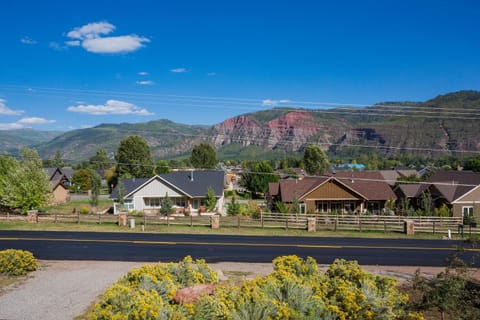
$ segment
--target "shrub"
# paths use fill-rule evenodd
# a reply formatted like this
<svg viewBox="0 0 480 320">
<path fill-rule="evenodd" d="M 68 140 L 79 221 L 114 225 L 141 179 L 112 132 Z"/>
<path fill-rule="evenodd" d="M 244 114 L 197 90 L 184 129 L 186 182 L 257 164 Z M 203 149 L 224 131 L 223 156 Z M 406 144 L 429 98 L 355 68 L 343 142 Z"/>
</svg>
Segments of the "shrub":
<svg viewBox="0 0 480 320">
<path fill-rule="evenodd" d="M 173 298 L 178 289 L 200 283 L 217 283 L 217 276 L 203 260 L 194 260 L 188 256 L 178 263 L 148 265 L 131 271 L 106 292 L 101 303 L 97 305 L 91 315 L 93 319 L 256 319 L 418 319 L 423 319 L 421 315 L 407 312 L 405 304 L 409 297 L 395 290 L 395 280 L 389 278 L 376 276 L 363 271 L 355 261 L 336 260 L 325 273 L 320 271 L 314 258 L 303 259 L 292 255 L 277 258 L 273 261 L 274 271 L 265 277 L 260 277 L 237 284 L 229 282 L 217 286 L 212 295 L 201 295 L 196 303 L 174 303 Z"/>
<path fill-rule="evenodd" d="M 10 249 L 0 251 L 0 274 L 6 274 L 11 276 L 15 276 L 24 275 L 28 272 L 35 271 L 38 267 L 38 263 L 36 259 L 31 252 L 22 250 Z"/>
</svg>

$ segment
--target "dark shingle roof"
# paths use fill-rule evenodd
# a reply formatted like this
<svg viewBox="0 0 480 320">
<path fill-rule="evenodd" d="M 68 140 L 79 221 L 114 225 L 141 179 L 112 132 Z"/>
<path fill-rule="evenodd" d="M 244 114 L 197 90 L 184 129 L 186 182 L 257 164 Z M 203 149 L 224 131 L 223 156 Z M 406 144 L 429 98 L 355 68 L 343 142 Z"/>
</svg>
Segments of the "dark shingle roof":
<svg viewBox="0 0 480 320">
<path fill-rule="evenodd" d="M 210 186 L 214 191 L 216 196 L 218 197 L 222 196 L 225 182 L 225 176 L 224 171 L 212 170 L 193 170 L 189 171 L 176 171 L 159 175 L 160 178 L 165 180 L 187 194 L 194 198 L 197 197 L 204 197 Z"/>
<path fill-rule="evenodd" d="M 205 197 L 209 187 L 212 187 L 217 197 L 221 197 L 223 195 L 224 183 L 225 179 L 223 171 L 211 170 L 190 170 L 188 171 L 176 171 L 155 176 L 174 187 L 181 192 L 193 198 L 200 197 Z M 129 194 L 146 183 L 153 178 L 134 178 L 132 179 L 122 179 L 125 189 L 125 195 Z M 111 199 L 116 199 L 118 196 L 118 184 L 112 192 L 110 196 Z"/>
</svg>

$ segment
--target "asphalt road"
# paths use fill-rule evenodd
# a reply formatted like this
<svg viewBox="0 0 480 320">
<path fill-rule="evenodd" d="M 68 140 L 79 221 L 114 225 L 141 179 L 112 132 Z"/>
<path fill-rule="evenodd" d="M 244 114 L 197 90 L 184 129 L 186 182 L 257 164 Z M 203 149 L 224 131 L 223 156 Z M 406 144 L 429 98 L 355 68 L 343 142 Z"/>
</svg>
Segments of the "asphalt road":
<svg viewBox="0 0 480 320">
<path fill-rule="evenodd" d="M 461 257 L 466 261 L 471 261 L 473 257 L 480 255 L 479 249 L 473 248 L 471 244 L 453 240 L 370 239 L 366 238 L 332 238 L 310 237 L 202 235 L 190 234 L 108 233 L 86 232 L 18 231 L 0 231 L 0 250 L 9 248 L 29 250 L 39 259 L 50 260 L 95 260 L 151 262 L 162 261 L 178 261 L 188 254 L 195 258 L 204 258 L 208 262 L 232 261 L 237 262 L 271 262 L 276 256 L 293 254 L 303 257 L 311 256 L 321 264 L 330 264 L 335 258 L 344 258 L 350 260 L 356 260 L 363 265 L 431 266 L 445 266 L 447 258 L 457 252 L 457 248 L 464 248 Z"/>
</svg>

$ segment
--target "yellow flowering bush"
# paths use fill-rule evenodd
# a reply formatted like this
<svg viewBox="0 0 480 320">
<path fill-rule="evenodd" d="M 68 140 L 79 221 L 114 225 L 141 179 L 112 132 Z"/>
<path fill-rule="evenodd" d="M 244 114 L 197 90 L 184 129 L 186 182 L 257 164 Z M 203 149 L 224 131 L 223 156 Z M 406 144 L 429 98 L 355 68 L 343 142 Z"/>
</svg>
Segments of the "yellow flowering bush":
<svg viewBox="0 0 480 320">
<path fill-rule="evenodd" d="M 202 260 L 193 260 L 190 256 L 177 263 L 147 265 L 131 271 L 104 293 L 102 302 L 97 304 L 89 318 L 96 319 L 214 319 L 242 320 L 253 319 L 259 320 L 294 319 L 391 319 L 419 320 L 424 318 L 418 313 L 407 313 L 405 305 L 409 297 L 400 293 L 395 289 L 396 282 L 392 279 L 373 275 L 362 270 L 356 262 L 339 259 L 334 262 L 325 273 L 320 271 L 316 261 L 312 258 L 303 259 L 296 256 L 277 257 L 273 262 L 274 270 L 267 276 L 244 281 L 240 284 L 225 283 L 218 285 L 212 295 L 203 295 L 194 303 L 175 303 L 173 298 L 178 289 L 197 284 L 218 282 L 217 274 Z"/>
<path fill-rule="evenodd" d="M 4 274 L 14 276 L 24 275 L 38 268 L 38 263 L 36 259 L 31 252 L 22 250 L 10 249 L 0 251 L 0 274 Z"/>
</svg>

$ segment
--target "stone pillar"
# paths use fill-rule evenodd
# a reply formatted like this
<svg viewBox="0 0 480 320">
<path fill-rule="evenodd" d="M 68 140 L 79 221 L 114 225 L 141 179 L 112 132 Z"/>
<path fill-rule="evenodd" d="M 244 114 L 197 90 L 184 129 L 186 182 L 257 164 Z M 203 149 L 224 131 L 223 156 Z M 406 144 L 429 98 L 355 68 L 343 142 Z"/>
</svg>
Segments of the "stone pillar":
<svg viewBox="0 0 480 320">
<path fill-rule="evenodd" d="M 307 218 L 307 232 L 316 232 L 316 218 Z"/>
<path fill-rule="evenodd" d="M 30 223 L 38 223 L 38 210 L 28 210 L 27 213 L 27 221 Z"/>
<path fill-rule="evenodd" d="M 218 229 L 220 226 L 220 220 L 218 215 L 215 215 L 211 216 L 211 228 L 214 229 Z"/>
<path fill-rule="evenodd" d="M 121 226 L 127 226 L 127 214 L 118 214 L 118 225 Z"/>
<path fill-rule="evenodd" d="M 414 221 L 410 220 L 404 220 L 404 233 L 408 235 L 413 235 L 415 234 L 414 225 Z"/>
</svg>

